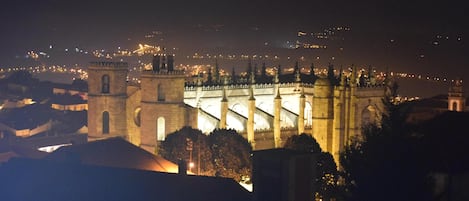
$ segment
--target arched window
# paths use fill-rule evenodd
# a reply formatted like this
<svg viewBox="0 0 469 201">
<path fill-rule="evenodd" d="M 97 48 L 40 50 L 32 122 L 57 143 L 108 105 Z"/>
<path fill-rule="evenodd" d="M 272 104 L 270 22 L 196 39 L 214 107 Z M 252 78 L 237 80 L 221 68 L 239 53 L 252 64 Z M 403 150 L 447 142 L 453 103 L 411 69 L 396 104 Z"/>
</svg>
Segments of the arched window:
<svg viewBox="0 0 469 201">
<path fill-rule="evenodd" d="M 102 133 L 105 134 L 109 134 L 109 112 L 105 111 L 104 111 L 102 115 Z"/>
<path fill-rule="evenodd" d="M 362 112 L 362 126 L 366 126 L 370 124 L 374 124 L 377 123 L 377 116 L 376 112 L 377 112 L 375 107 L 371 105 L 368 105 Z"/>
<path fill-rule="evenodd" d="M 139 107 L 137 107 L 134 112 L 134 122 L 139 128 L 141 124 L 141 108 Z"/>
<path fill-rule="evenodd" d="M 165 101 L 165 93 L 163 88 L 161 84 L 158 84 L 157 92 L 158 96 L 157 99 L 158 97 L 158 101 Z"/>
<path fill-rule="evenodd" d="M 452 111 L 458 111 L 458 104 L 455 100 L 452 104 Z"/>
<path fill-rule="evenodd" d="M 157 140 L 160 141 L 164 141 L 165 139 L 165 121 L 164 117 L 159 117 L 157 120 Z"/>
<path fill-rule="evenodd" d="M 103 75 L 102 78 L 101 82 L 102 84 L 102 93 L 110 93 L 110 82 L 109 75 Z"/>
</svg>

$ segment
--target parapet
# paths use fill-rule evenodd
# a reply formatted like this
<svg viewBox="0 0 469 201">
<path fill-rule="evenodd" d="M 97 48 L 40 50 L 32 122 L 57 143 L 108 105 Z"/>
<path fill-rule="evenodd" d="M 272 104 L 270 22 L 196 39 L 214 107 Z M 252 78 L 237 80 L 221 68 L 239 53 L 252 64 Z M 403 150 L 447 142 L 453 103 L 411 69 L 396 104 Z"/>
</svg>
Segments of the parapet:
<svg viewBox="0 0 469 201">
<path fill-rule="evenodd" d="M 182 75 L 186 76 L 185 75 L 184 71 L 180 70 L 174 70 L 170 71 L 164 70 L 157 71 L 149 70 L 143 70 L 142 73 L 142 75 Z"/>
<path fill-rule="evenodd" d="M 126 62 L 116 62 L 104 61 L 101 61 L 97 62 L 90 62 L 89 68 L 103 68 L 120 69 L 128 69 L 128 63 Z"/>
</svg>

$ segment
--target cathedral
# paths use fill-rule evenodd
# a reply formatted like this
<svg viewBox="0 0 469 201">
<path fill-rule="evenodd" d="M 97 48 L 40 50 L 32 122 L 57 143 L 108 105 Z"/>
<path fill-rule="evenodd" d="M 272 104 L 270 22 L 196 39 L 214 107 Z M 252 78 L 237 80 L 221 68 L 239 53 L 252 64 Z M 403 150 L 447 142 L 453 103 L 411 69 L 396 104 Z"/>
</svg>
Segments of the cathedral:
<svg viewBox="0 0 469 201">
<path fill-rule="evenodd" d="M 318 142 L 323 150 L 331 153 L 337 162 L 339 154 L 352 137 L 360 134 L 363 125 L 379 122 L 384 111 L 383 98 L 389 95 L 391 86 L 387 79 L 377 79 L 370 69 L 368 75 L 355 69 L 335 75 L 330 65 L 328 75 L 318 76 L 311 72 L 307 74 L 301 73 L 297 63 L 292 74 L 282 74 L 280 67 L 273 76 L 267 75 L 264 64 L 260 73 L 249 64 L 246 75 L 238 76 L 233 73 L 229 76 L 220 76 L 218 66 L 215 66 L 214 73 L 210 70 L 206 79 L 198 78 L 194 81 L 190 82 L 184 72 L 174 68 L 174 55 L 154 55 L 151 69 L 142 70 L 139 84 L 127 83 L 128 65 L 123 62 L 91 62 L 88 69 L 89 78 L 88 105 L 88 135 L 89 141 L 119 136 L 148 151 L 156 154 L 158 143 L 165 140 L 167 135 L 185 126 L 196 128 L 207 134 L 217 128 L 235 129 L 248 140 L 255 150 L 281 147 L 289 136 L 304 133 L 311 134 Z"/>
</svg>

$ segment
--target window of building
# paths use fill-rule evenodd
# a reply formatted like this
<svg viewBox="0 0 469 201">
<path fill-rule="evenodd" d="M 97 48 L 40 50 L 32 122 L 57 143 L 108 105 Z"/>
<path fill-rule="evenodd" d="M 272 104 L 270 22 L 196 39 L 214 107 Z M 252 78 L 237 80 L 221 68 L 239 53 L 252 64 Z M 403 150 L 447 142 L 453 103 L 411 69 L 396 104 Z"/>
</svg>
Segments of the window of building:
<svg viewBox="0 0 469 201">
<path fill-rule="evenodd" d="M 110 93 L 110 80 L 109 75 L 103 75 L 102 78 L 102 93 Z"/>
<path fill-rule="evenodd" d="M 365 125 L 373 124 L 377 123 L 377 116 L 376 112 L 377 112 L 375 107 L 371 105 L 368 105 L 362 112 L 362 126 L 367 126 Z"/>
<path fill-rule="evenodd" d="M 141 124 L 141 108 L 139 107 L 137 107 L 134 112 L 134 122 L 139 128 Z"/>
<path fill-rule="evenodd" d="M 109 112 L 105 111 L 104 111 L 102 115 L 102 133 L 105 134 L 109 134 Z"/>
<path fill-rule="evenodd" d="M 158 101 L 165 101 L 165 94 L 163 86 L 160 84 L 158 84 L 157 92 L 158 96 L 157 99 L 158 97 Z"/>
<path fill-rule="evenodd" d="M 160 141 L 164 141 L 165 139 L 165 121 L 164 117 L 159 117 L 157 120 L 157 140 Z"/>
</svg>

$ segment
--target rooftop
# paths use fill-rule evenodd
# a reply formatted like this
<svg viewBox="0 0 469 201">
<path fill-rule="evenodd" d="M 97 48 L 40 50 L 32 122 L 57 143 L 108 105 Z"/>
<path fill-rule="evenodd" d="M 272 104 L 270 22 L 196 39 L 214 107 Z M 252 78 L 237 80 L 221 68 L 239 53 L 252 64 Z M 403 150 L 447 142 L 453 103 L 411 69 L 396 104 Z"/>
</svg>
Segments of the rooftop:
<svg viewBox="0 0 469 201">
<path fill-rule="evenodd" d="M 85 200 L 89 201 L 98 200 L 129 201 L 127 200 L 152 201 L 156 200 L 177 201 L 189 200 L 194 201 L 242 201 L 251 200 L 251 194 L 231 179 L 216 177 L 207 177 L 175 174 L 122 168 L 104 167 L 73 163 L 42 160 L 15 158 L 0 167 L 1 186 L 0 193 L 5 200 L 20 200 L 24 201 L 41 200 Z M 131 158 L 121 157 L 127 159 Z"/>
<path fill-rule="evenodd" d="M 70 160 L 71 156 L 78 163 L 101 166 L 125 168 L 154 171 L 163 172 L 175 173 L 179 170 L 177 165 L 159 156 L 154 155 L 136 146 L 121 138 L 108 138 L 110 139 L 100 140 L 83 144 L 62 147 L 57 150 L 46 157 L 45 159 L 55 161 L 63 161 Z"/>
</svg>

